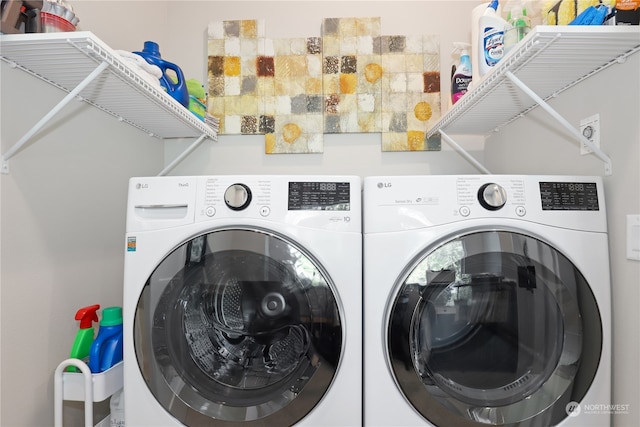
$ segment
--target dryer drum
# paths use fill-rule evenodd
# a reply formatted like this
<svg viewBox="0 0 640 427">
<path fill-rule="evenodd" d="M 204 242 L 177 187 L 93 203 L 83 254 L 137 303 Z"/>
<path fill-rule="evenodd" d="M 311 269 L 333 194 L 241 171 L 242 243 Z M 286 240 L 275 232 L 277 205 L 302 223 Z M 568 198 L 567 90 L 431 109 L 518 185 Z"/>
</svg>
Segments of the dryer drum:
<svg viewBox="0 0 640 427">
<path fill-rule="evenodd" d="M 554 425 L 566 417 L 565 403 L 582 399 L 597 370 L 598 358 L 584 358 L 583 354 L 599 354 L 603 345 L 600 325 L 599 312 L 592 293 L 584 278 L 567 258 L 542 241 L 519 233 L 500 231 L 482 231 L 461 236 L 421 255 L 401 284 L 389 317 L 388 347 L 391 367 L 397 383 L 410 403 L 436 426 L 451 425 L 453 414 L 458 424 L 465 426 L 486 424 L 527 426 Z M 440 413 L 449 413 L 448 418 L 438 418 Z M 550 410 L 556 403 L 560 410 Z"/>
</svg>

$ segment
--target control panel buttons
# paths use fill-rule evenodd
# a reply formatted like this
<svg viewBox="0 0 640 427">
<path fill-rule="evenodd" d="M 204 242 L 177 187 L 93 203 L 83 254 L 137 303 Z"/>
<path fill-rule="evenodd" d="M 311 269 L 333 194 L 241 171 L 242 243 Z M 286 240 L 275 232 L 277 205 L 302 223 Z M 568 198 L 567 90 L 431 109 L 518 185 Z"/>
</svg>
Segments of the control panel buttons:
<svg viewBox="0 0 640 427">
<path fill-rule="evenodd" d="M 215 207 L 211 206 L 207 206 L 205 209 L 205 215 L 209 217 L 213 217 L 216 213 L 216 211 Z"/>
<path fill-rule="evenodd" d="M 237 183 L 232 185 L 227 188 L 224 194 L 224 199 L 225 203 L 230 209 L 238 211 L 244 209 L 249 206 L 252 198 L 252 193 L 247 185 L 239 183 Z"/>
<path fill-rule="evenodd" d="M 260 215 L 263 217 L 265 217 L 269 215 L 270 213 L 270 207 L 266 206 L 262 206 L 259 210 Z"/>
<path fill-rule="evenodd" d="M 462 206 L 461 208 L 460 206 L 459 212 L 461 216 L 465 217 L 469 216 L 471 211 L 469 207 L 467 206 Z"/>
<path fill-rule="evenodd" d="M 522 217 L 526 215 L 526 210 L 524 206 L 517 206 L 515 211 L 518 216 Z"/>
<path fill-rule="evenodd" d="M 501 186 L 497 184 L 493 183 L 487 183 L 480 187 L 478 191 L 478 200 L 485 209 L 494 211 L 502 208 L 506 204 L 507 198 L 507 194 L 505 189 Z"/>
</svg>

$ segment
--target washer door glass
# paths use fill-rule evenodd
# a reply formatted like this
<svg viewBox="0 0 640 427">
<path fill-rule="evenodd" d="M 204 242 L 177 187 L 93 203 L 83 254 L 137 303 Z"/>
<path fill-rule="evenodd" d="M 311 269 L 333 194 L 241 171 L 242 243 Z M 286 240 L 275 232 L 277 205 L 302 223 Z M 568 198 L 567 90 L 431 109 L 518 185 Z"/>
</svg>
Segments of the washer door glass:
<svg viewBox="0 0 640 427">
<path fill-rule="evenodd" d="M 546 243 L 519 233 L 503 231 L 481 231 L 458 237 L 429 250 L 415 262 L 401 282 L 389 313 L 387 343 L 390 365 L 396 382 L 406 398 L 424 417 L 438 426 L 461 425 L 555 425 L 568 415 L 565 407 L 571 402 L 581 400 L 595 376 L 602 348 L 602 330 L 599 311 L 593 295 L 583 276 L 568 259 Z"/>
<path fill-rule="evenodd" d="M 294 244 L 272 233 L 257 229 L 234 229 L 214 231 L 195 238 L 177 248 L 160 263 L 145 285 L 135 312 L 134 335 L 137 360 L 148 386 L 161 405 L 177 419 L 188 425 L 200 425 L 217 420 L 216 425 L 241 422 L 245 425 L 292 425 L 314 408 L 329 388 L 337 369 L 343 345 L 342 327 L 337 300 L 327 274 L 312 257 Z"/>
</svg>

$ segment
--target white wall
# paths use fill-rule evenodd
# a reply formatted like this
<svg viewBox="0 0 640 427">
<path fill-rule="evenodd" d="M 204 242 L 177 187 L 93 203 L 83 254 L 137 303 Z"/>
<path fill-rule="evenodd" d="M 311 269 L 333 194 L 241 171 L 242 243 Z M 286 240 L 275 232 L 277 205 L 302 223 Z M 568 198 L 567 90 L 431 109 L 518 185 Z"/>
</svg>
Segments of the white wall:
<svg viewBox="0 0 640 427">
<path fill-rule="evenodd" d="M 640 373 L 638 358 L 640 351 L 640 311 L 638 307 L 640 300 L 640 262 L 626 259 L 626 214 L 640 214 L 640 78 L 640 54 L 634 54 L 625 64 L 617 64 L 588 79 L 552 100 L 550 104 L 571 123 L 578 127 L 581 120 L 599 112 L 601 127 L 601 148 L 612 158 L 613 174 L 604 178 L 609 230 L 613 309 L 613 404 L 629 404 L 629 414 L 614 415 L 615 426 L 637 426 L 640 418 L 640 392 L 638 388 Z M 561 174 L 604 175 L 603 164 L 594 155 L 581 156 L 578 143 L 551 119 L 546 112 L 539 108 L 524 118 L 508 126 L 487 140 L 485 154 L 487 166 L 495 173 Z"/>
</svg>

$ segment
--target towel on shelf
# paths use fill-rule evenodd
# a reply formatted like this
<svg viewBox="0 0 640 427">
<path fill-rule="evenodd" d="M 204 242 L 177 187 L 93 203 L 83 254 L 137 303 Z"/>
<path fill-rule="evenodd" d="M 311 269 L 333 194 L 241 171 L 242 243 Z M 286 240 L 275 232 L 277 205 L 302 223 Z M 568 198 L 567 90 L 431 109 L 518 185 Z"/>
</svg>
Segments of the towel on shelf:
<svg viewBox="0 0 640 427">
<path fill-rule="evenodd" d="M 160 79 L 163 74 L 162 70 L 158 66 L 148 63 L 142 56 L 123 50 L 115 50 L 122 57 L 124 61 L 133 66 L 139 72 L 140 76 L 150 83 L 154 85 L 160 86 Z"/>
</svg>

